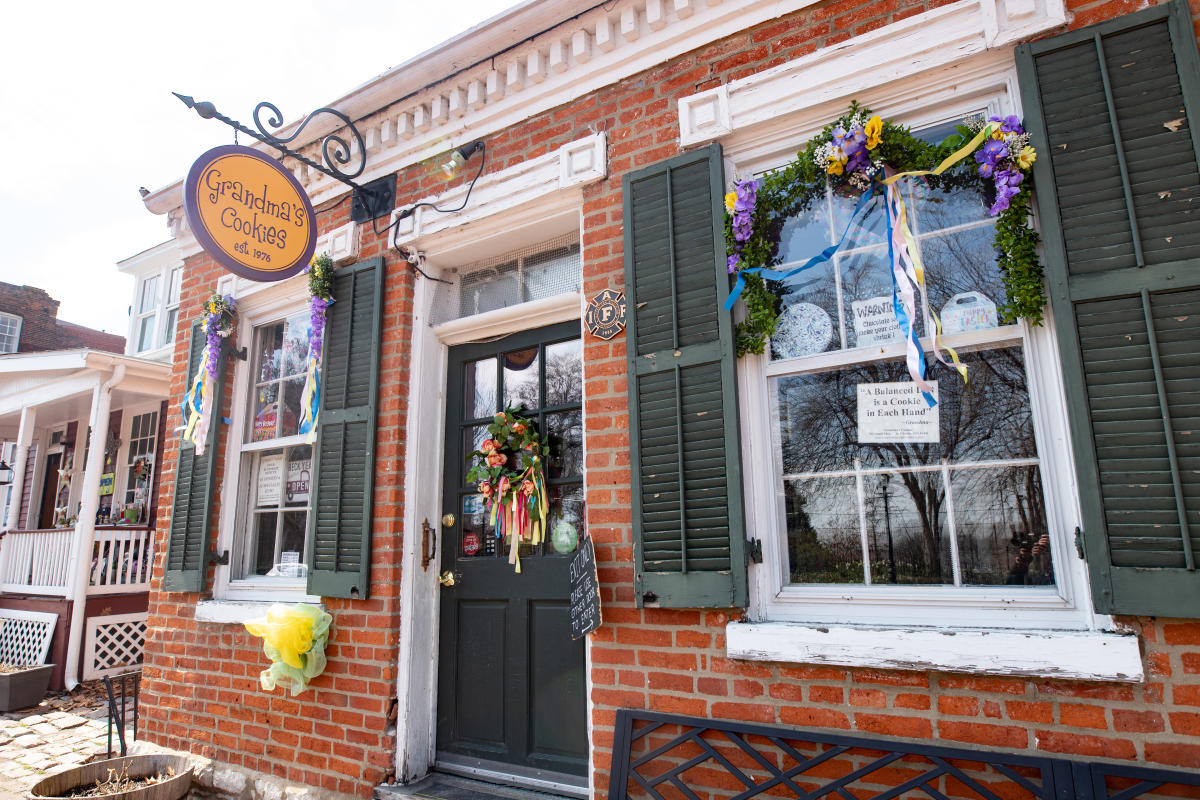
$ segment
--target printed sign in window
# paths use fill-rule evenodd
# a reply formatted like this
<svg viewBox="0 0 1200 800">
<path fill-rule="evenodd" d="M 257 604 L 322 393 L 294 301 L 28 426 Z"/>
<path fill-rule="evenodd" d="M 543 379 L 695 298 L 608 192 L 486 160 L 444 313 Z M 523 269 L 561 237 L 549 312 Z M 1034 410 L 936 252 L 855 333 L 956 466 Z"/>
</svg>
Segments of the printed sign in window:
<svg viewBox="0 0 1200 800">
<path fill-rule="evenodd" d="M 261 456 L 259 460 L 259 466 L 257 478 L 257 505 L 261 507 L 266 506 L 278 506 L 281 496 L 283 468 L 283 454 Z"/>
<path fill-rule="evenodd" d="M 859 443 L 935 443 L 939 441 L 939 405 L 930 407 L 915 384 L 911 381 L 857 384 L 857 407 L 858 439 Z M 934 400 L 938 398 L 937 381 L 929 381 Z"/>
</svg>

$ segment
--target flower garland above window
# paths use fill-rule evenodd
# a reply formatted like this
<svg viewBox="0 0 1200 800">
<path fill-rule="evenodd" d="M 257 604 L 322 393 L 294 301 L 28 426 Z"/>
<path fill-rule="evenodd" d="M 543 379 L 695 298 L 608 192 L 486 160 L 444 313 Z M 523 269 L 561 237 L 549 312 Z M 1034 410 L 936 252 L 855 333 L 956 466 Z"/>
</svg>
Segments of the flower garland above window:
<svg viewBox="0 0 1200 800">
<path fill-rule="evenodd" d="M 231 334 L 236 313 L 236 302 L 231 295 L 222 296 L 214 292 L 203 305 L 202 328 L 205 334 L 206 342 L 200 361 L 201 365 L 184 397 L 184 415 L 183 438 L 195 445 L 196 455 L 203 455 L 210 427 L 216 380 L 223 340 Z"/>
<path fill-rule="evenodd" d="M 323 336 L 326 310 L 335 301 L 332 295 L 334 264 L 328 253 L 313 257 L 307 269 L 310 303 L 309 348 L 305 381 L 301 398 L 301 417 L 299 423 L 299 433 L 315 436 L 320 407 L 320 369 L 323 351 Z"/>
<path fill-rule="evenodd" d="M 1017 117 L 976 119 L 938 145 L 916 138 L 908 128 L 883 119 L 854 103 L 846 114 L 826 126 L 790 163 L 755 180 L 738 180 L 725 199 L 728 268 L 738 278 L 726 307 L 731 308 L 737 296 L 743 296 L 747 317 L 737 325 L 737 352 L 761 354 L 778 324 L 779 302 L 767 281 L 779 281 L 830 259 L 842 243 L 835 244 L 797 268 L 783 274 L 770 268 L 780 263 L 779 241 L 786 220 L 807 211 L 828 192 L 859 198 L 847 235 L 861 212 L 881 197 L 887 212 L 895 266 L 893 270 L 894 305 L 898 322 L 916 353 L 910 347 L 909 365 L 915 381 L 924 374 L 923 357 L 915 332 L 917 308 L 911 299 L 924 291 L 924 271 L 909 232 L 902 194 L 891 189 L 899 179 L 919 177 L 933 189 L 948 191 L 981 187 L 986 196 L 996 196 L 989 211 L 996 217 L 995 242 L 1007 296 L 999 311 L 1005 323 L 1021 318 L 1040 325 L 1044 308 L 1043 271 L 1037 255 L 1038 235 L 1030 226 L 1028 175 L 1036 156 Z M 934 355 L 963 373 L 952 349 L 946 362 L 935 334 Z M 927 306 L 922 312 L 928 332 L 939 330 L 937 318 Z M 910 277 L 910 285 L 896 284 L 896 274 Z M 971 169 L 968 157 L 974 153 L 977 169 Z"/>
<path fill-rule="evenodd" d="M 497 539 L 507 539 L 509 547 L 509 563 L 514 565 L 517 573 L 521 572 L 518 550 L 520 542 L 524 541 L 536 546 L 544 539 L 548 513 L 548 496 L 545 483 L 543 455 L 545 447 L 531 420 L 520 415 L 521 408 L 509 408 L 495 416 L 487 428 L 489 436 L 468 457 L 471 467 L 467 475 L 467 482 L 478 481 Z"/>
</svg>

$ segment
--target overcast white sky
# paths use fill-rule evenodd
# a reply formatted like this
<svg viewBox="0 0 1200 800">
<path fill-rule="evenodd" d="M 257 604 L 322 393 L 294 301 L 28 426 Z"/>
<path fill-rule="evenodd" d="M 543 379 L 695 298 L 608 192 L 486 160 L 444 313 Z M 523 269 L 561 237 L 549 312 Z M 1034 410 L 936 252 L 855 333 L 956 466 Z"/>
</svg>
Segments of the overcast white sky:
<svg viewBox="0 0 1200 800">
<path fill-rule="evenodd" d="M 327 103 L 377 75 L 517 3 L 513 0 L 458 0 L 452 4 L 416 0 L 290 1 L 114 2 L 38 0 L 12 4 L 4 10 L 4 42 L 0 54 L 0 281 L 42 287 L 61 302 L 58 318 L 125 335 L 133 279 L 116 271 L 116 262 L 169 238 L 165 218 L 146 211 L 137 190 L 142 185 L 154 190 L 183 177 L 193 160 L 210 147 L 232 143 L 232 130 L 215 120 L 202 120 L 171 95 L 171 91 L 214 102 L 221 113 L 249 124 L 257 101 L 275 102 L 288 122 Z"/>
</svg>

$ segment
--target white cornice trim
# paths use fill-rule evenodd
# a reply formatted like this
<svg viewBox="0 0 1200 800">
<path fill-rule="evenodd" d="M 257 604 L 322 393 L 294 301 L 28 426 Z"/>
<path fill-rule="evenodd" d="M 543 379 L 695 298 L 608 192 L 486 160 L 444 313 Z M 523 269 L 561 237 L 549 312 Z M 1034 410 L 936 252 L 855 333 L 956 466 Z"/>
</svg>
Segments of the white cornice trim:
<svg viewBox="0 0 1200 800">
<path fill-rule="evenodd" d="M 569 292 L 539 300 L 532 301 L 446 322 L 433 327 L 433 332 L 440 342 L 449 346 L 495 338 L 514 332 L 582 318 L 584 307 L 583 296 L 577 292 Z"/>
<path fill-rule="evenodd" d="M 568 196 L 577 196 L 579 187 L 601 180 L 607 175 L 606 134 L 599 133 L 572 142 L 544 155 L 482 177 L 473 189 L 467 207 L 460 212 L 440 213 L 426 205 L 418 207 L 411 216 L 400 220 L 400 210 L 393 211 L 391 219 L 393 234 L 391 244 L 398 247 L 413 244 L 425 245 L 430 237 L 472 223 L 478 223 L 504 213 L 501 223 L 507 229 L 519 225 L 510 213 L 519 210 L 524 217 L 531 213 L 538 215 L 551 211 L 550 207 L 566 208 L 578 205 L 577 201 L 567 202 Z M 426 198 L 420 202 L 453 209 L 462 203 L 467 186 L 459 186 L 441 195 Z"/>
<path fill-rule="evenodd" d="M 852 99 L 866 89 L 954 65 L 993 48 L 1006 47 L 1014 41 L 1058 27 L 1066 22 L 1063 0 L 1025 0 L 1002 3 L 997 0 L 966 0 L 924 13 L 733 82 L 679 100 L 680 142 L 684 147 L 702 144 L 822 103 Z"/>
</svg>

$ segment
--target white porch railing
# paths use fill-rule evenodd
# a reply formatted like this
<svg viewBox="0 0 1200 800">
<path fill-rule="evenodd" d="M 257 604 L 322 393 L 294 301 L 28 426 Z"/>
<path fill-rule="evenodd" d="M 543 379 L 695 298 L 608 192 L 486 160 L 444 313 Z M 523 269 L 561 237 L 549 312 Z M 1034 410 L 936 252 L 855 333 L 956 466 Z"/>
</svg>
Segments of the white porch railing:
<svg viewBox="0 0 1200 800">
<path fill-rule="evenodd" d="M 0 591 L 20 593 L 66 596 L 68 592 L 68 572 L 71 545 L 75 533 L 74 529 L 33 531 L 9 531 L 0 542 Z"/>
<path fill-rule="evenodd" d="M 69 568 L 75 529 L 64 529 L 8 532 L 0 542 L 0 592 L 49 595 L 67 597 L 69 593 Z M 153 555 L 153 529 L 96 529 L 91 551 L 88 595 L 145 592 L 149 590 L 150 568 Z"/>
<path fill-rule="evenodd" d="M 153 557 L 153 529 L 97 529 L 92 551 L 93 555 L 88 591 L 88 595 L 145 592 L 150 588 L 150 568 Z"/>
</svg>

